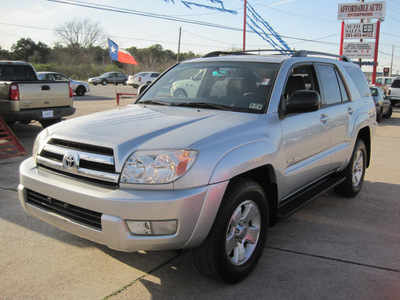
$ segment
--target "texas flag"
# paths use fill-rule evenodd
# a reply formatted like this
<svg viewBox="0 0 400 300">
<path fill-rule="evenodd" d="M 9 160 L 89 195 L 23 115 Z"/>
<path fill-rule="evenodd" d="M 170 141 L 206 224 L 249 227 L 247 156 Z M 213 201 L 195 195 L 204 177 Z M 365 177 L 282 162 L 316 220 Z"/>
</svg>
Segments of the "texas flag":
<svg viewBox="0 0 400 300">
<path fill-rule="evenodd" d="M 130 64 L 137 65 L 137 63 L 133 56 L 127 51 L 125 49 L 119 48 L 117 44 L 108 38 L 109 48 L 109 52 L 112 60 L 114 60 L 124 63 Z"/>
</svg>

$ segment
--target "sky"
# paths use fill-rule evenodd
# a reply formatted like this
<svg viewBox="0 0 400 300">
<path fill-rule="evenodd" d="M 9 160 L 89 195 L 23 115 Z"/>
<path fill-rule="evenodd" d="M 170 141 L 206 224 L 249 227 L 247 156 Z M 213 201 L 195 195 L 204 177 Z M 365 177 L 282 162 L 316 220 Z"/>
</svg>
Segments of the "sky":
<svg viewBox="0 0 400 300">
<path fill-rule="evenodd" d="M 36 42 L 40 41 L 52 47 L 60 40 L 54 32 L 55 28 L 75 19 L 80 20 L 86 19 L 92 22 L 98 22 L 105 34 L 101 41 L 101 46 L 106 48 L 107 36 L 121 47 L 126 48 L 132 47 L 145 48 L 159 43 L 163 48 L 178 52 L 179 31 L 181 28 L 181 37 L 180 52 L 192 51 L 197 54 L 205 54 L 212 51 L 222 50 L 226 51 L 243 49 L 243 36 L 244 0 L 222 0 L 225 9 L 238 12 L 231 14 L 192 5 L 190 9 L 179 0 L 17 0 L 14 1 L 2 1 L 0 13 L 0 45 L 2 49 L 10 50 L 11 46 L 22 38 L 30 38 Z M 343 3 L 360 3 L 354 0 L 246 0 L 256 11 L 274 30 L 291 49 L 320 51 L 339 54 L 341 22 L 338 18 L 338 4 Z M 390 67 L 393 57 L 393 73 L 400 73 L 400 34 L 397 29 L 400 25 L 400 0 L 386 0 L 386 18 L 381 24 L 378 60 L 379 61 L 378 72 L 384 67 Z M 266 49 L 271 47 L 267 42 L 247 27 L 246 42 L 246 49 Z M 100 10 L 75 4 L 92 4 L 112 7 L 113 11 Z M 189 0 L 198 4 L 208 5 L 221 8 L 210 0 Z M 120 9 L 129 10 L 130 13 L 121 13 Z M 347 22 L 359 22 L 357 19 Z M 363 67 L 367 72 L 369 67 Z M 168 20 L 164 18 L 171 18 L 175 20 Z M 193 21 L 201 24 L 192 24 Z"/>
</svg>

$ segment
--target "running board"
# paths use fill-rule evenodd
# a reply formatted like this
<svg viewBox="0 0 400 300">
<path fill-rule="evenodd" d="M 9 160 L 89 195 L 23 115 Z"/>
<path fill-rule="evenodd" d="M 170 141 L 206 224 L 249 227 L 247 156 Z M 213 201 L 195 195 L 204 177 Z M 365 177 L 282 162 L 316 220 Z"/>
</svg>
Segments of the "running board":
<svg viewBox="0 0 400 300">
<path fill-rule="evenodd" d="M 283 202 L 278 208 L 277 220 L 283 219 L 289 216 L 310 202 L 341 183 L 345 180 L 345 177 L 339 176 L 330 176 L 324 179 L 319 181 L 311 186 L 308 187 L 292 196 Z"/>
</svg>

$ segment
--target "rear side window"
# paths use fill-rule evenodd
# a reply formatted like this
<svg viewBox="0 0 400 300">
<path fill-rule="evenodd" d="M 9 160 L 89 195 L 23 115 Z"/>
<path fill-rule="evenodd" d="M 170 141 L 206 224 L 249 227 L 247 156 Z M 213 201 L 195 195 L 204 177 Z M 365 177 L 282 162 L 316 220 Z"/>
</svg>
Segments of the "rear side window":
<svg viewBox="0 0 400 300">
<path fill-rule="evenodd" d="M 400 79 L 395 79 L 392 84 L 391 87 L 394 88 L 400 88 Z"/>
<path fill-rule="evenodd" d="M 345 69 L 350 76 L 356 87 L 362 98 L 371 96 L 370 95 L 370 91 L 365 77 L 360 68 L 352 67 L 347 66 Z"/>
<path fill-rule="evenodd" d="M 342 81 L 334 66 L 328 65 L 318 65 L 317 70 L 318 68 L 318 72 L 320 79 L 320 85 L 322 89 L 323 93 L 323 100 L 325 105 L 330 105 L 340 103 L 344 100 L 348 100 Z"/>
</svg>

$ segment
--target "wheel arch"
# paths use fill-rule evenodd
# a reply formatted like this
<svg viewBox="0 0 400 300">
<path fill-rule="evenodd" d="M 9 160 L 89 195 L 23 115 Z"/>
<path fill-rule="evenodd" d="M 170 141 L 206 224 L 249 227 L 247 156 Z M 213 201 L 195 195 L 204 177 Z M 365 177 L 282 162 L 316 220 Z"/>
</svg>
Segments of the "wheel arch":
<svg viewBox="0 0 400 300">
<path fill-rule="evenodd" d="M 369 127 L 364 127 L 363 129 L 362 127 L 358 133 L 357 138 L 363 140 L 364 143 L 366 147 L 367 153 L 367 166 L 368 168 L 370 164 L 371 152 L 371 132 Z"/>
</svg>

